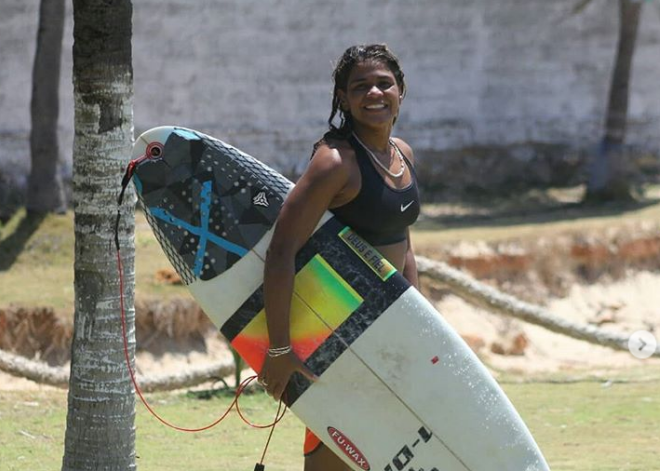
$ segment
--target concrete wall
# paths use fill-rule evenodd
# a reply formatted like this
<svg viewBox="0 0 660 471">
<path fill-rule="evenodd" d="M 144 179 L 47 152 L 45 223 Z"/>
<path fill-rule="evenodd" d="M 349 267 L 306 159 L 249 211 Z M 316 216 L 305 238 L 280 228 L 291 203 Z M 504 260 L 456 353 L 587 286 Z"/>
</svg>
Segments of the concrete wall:
<svg viewBox="0 0 660 471">
<path fill-rule="evenodd" d="M 324 132 L 330 108 L 332 62 L 352 43 L 387 42 L 402 60 L 409 88 L 396 133 L 409 141 L 422 158 L 449 149 L 486 146 L 502 147 L 538 143 L 586 146 L 594 145 L 601 130 L 615 48 L 618 21 L 617 0 L 596 1 L 577 16 L 569 14 L 578 0 L 340 0 L 324 1 L 274 0 L 134 0 L 135 133 L 160 124 L 180 124 L 220 137 L 287 172 L 305 166 L 313 142 Z M 25 175 L 30 167 L 28 150 L 30 82 L 35 43 L 39 0 L 3 0 L 0 6 L 0 168 L 6 174 Z M 656 2 L 645 4 L 635 62 L 631 94 L 629 141 L 657 150 L 660 119 L 660 60 L 660 8 Z M 65 36 L 61 91 L 62 158 L 66 169 L 70 169 L 73 119 L 71 74 L 72 16 L 69 11 Z"/>
</svg>

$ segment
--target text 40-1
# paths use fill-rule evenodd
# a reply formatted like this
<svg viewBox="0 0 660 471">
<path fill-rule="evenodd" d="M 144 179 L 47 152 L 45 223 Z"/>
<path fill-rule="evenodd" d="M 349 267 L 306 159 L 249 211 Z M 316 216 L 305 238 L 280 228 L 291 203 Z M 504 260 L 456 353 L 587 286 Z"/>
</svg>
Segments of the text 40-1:
<svg viewBox="0 0 660 471">
<path fill-rule="evenodd" d="M 433 434 L 424 427 L 421 427 L 418 431 L 419 437 L 410 446 L 406 445 L 398 452 L 392 460 L 391 464 L 388 464 L 384 469 L 384 471 L 394 471 L 395 468 L 398 471 L 403 471 L 408 464 L 414 457 L 413 449 L 421 443 L 427 443 Z M 412 468 L 408 471 L 425 471 L 422 469 L 416 470 Z M 436 467 L 428 471 L 438 471 Z"/>
</svg>

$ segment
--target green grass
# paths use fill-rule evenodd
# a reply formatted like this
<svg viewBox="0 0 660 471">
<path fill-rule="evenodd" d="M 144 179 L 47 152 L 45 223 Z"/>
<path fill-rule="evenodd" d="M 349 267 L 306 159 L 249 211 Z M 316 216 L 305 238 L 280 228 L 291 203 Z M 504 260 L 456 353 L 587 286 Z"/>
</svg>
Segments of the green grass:
<svg viewBox="0 0 660 471">
<path fill-rule="evenodd" d="M 41 306 L 49 306 L 66 315 L 72 315 L 74 307 L 73 279 L 74 275 L 73 263 L 74 251 L 74 227 L 73 212 L 62 215 L 49 215 L 35 224 L 27 222 L 25 211 L 19 211 L 0 231 L 0 260 L 11 266 L 0 270 L 0 306 L 15 304 L 28 307 Z M 136 295 L 163 297 L 188 296 L 188 292 L 184 287 L 159 284 L 154 280 L 154 275 L 158 269 L 171 267 L 149 227 L 143 214 L 138 212 L 136 218 Z"/>
<path fill-rule="evenodd" d="M 585 382 L 569 384 L 535 383 L 516 384 L 504 383 L 504 389 L 523 417 L 554 471 L 608 471 L 657 469 L 660 457 L 660 381 L 615 383 L 605 387 L 602 382 Z M 143 406 L 138 403 L 136 424 L 138 465 L 141 470 L 191 470 L 200 471 L 220 469 L 237 470 L 251 469 L 260 457 L 268 432 L 247 428 L 233 412 L 226 421 L 210 431 L 193 434 L 177 432 L 167 428 L 151 417 Z M 66 394 L 58 391 L 38 392 L 0 392 L 0 468 L 4 471 L 29 469 L 35 471 L 58 469 L 62 459 L 66 412 Z M 190 427 L 206 425 L 224 411 L 231 399 L 196 400 L 178 393 L 148 395 L 149 400 L 161 415 L 177 424 Z M 303 424 L 289 412 L 275 431 L 266 460 L 269 471 L 302 469 L 301 449 L 303 436 Z M 261 392 L 241 398 L 242 407 L 253 421 L 270 422 L 276 409 L 275 404 Z"/>
<path fill-rule="evenodd" d="M 602 383 L 591 382 L 570 384 L 528 384 L 506 385 L 505 389 L 513 403 L 517 405 L 554 471 L 563 470 L 592 470 L 597 471 L 644 470 L 657 469 L 660 457 L 660 397 L 658 393 L 660 382 L 613 384 L 604 388 Z"/>
<path fill-rule="evenodd" d="M 136 450 L 138 467 L 142 470 L 193 470 L 198 471 L 222 469 L 232 470 L 252 469 L 261 456 L 269 431 L 253 429 L 244 424 L 233 411 L 226 420 L 211 430 L 198 433 L 184 433 L 165 427 L 138 404 L 136 422 Z M 0 392 L 0 469 L 7 471 L 15 470 L 48 471 L 59 469 L 63 453 L 67 405 L 65 392 L 51 391 L 47 392 Z M 161 416 L 177 425 L 191 428 L 204 426 L 214 421 L 225 411 L 230 402 L 229 398 L 206 400 L 189 399 L 184 394 L 148 394 L 149 402 Z M 269 470 L 302 469 L 302 440 L 305 426 L 288 411 L 284 418 L 278 425 L 268 450 L 266 462 Z M 257 423 L 271 423 L 278 406 L 260 392 L 241 397 L 241 409 L 248 418 Z"/>
</svg>

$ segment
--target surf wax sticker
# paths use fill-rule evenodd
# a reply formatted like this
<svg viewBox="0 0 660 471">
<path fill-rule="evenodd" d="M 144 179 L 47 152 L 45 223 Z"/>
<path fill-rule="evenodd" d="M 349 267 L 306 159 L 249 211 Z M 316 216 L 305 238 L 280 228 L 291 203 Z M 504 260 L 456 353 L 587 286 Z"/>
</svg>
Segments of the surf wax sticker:
<svg viewBox="0 0 660 471">
<path fill-rule="evenodd" d="M 384 281 L 393 275 L 396 271 L 393 265 L 388 261 L 374 248 L 347 226 L 339 234 L 340 239 L 344 241 L 362 260 L 366 264 Z"/>
</svg>

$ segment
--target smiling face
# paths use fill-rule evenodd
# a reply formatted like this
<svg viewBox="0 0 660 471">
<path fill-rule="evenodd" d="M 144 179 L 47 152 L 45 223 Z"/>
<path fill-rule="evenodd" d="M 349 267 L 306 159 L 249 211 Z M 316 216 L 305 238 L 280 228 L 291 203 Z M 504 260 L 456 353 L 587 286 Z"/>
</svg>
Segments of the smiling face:
<svg viewBox="0 0 660 471">
<path fill-rule="evenodd" d="M 402 98 L 400 88 L 392 71 L 383 62 L 367 61 L 356 64 L 350 72 L 345 90 L 338 90 L 340 100 L 343 111 L 351 115 L 355 124 L 373 128 L 392 127 L 398 113 Z"/>
</svg>

